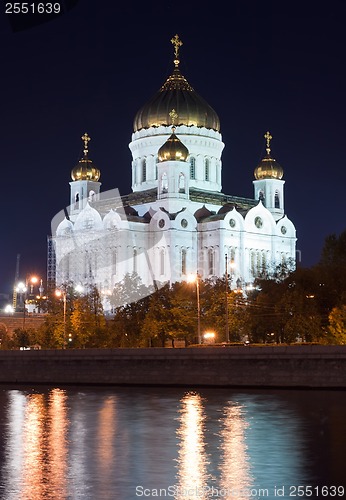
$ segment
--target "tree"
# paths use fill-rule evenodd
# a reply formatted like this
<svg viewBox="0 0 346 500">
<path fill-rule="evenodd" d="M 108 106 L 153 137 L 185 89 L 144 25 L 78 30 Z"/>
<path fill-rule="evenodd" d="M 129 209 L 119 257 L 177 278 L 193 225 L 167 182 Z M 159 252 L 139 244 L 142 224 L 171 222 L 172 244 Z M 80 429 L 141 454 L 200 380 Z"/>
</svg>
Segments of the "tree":
<svg viewBox="0 0 346 500">
<path fill-rule="evenodd" d="M 329 316 L 329 331 L 333 337 L 334 342 L 338 344 L 346 344 L 346 305 L 344 304 L 340 306 L 333 308 Z"/>
<path fill-rule="evenodd" d="M 160 346 L 164 346 L 166 338 L 171 334 L 172 328 L 172 303 L 171 305 L 172 293 L 169 284 L 167 284 L 154 292 L 150 297 L 147 304 L 147 309 L 145 312 L 143 323 L 140 332 L 141 342 L 141 346 L 146 347 L 155 345 L 155 341 L 158 340 Z"/>
<path fill-rule="evenodd" d="M 96 286 L 90 286 L 85 295 L 81 296 L 74 300 L 73 307 L 73 311 L 70 316 L 71 328 L 69 335 L 72 335 L 71 346 L 76 347 L 100 347 L 102 344 L 102 340 L 103 334 L 106 334 L 106 322 L 104 317 L 102 304 L 98 290 Z"/>
<path fill-rule="evenodd" d="M 125 275 L 123 280 L 115 285 L 110 301 L 111 305 L 115 308 L 115 313 L 114 318 L 110 325 L 111 335 L 110 341 L 113 346 L 120 347 L 139 347 L 141 340 L 141 333 L 142 327 L 149 305 L 150 296 L 154 291 L 154 287 L 148 287 L 142 284 L 140 277 L 135 273 Z"/>
</svg>

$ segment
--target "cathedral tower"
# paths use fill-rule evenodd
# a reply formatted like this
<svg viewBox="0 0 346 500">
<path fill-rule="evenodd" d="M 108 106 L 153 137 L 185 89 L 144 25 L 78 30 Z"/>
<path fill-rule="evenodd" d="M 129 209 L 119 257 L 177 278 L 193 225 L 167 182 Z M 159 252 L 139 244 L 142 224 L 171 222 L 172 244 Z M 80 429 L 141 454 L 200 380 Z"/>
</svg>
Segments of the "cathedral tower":
<svg viewBox="0 0 346 500">
<path fill-rule="evenodd" d="M 77 215 L 86 205 L 88 201 L 97 201 L 99 197 L 101 183 L 99 181 L 100 175 L 100 171 L 88 157 L 88 143 L 91 139 L 86 132 L 81 138 L 84 143 L 84 151 L 83 149 L 84 156 L 72 170 L 71 173 L 72 182 L 70 182 L 71 191 L 70 192 L 70 216 Z"/>
<path fill-rule="evenodd" d="M 279 163 L 271 156 L 270 142 L 272 137 L 268 130 L 264 136 L 266 140 L 266 154 L 254 171 L 255 181 L 253 181 L 254 187 L 254 198 L 262 201 L 263 205 L 271 212 L 275 220 L 280 219 L 284 214 L 284 190 L 283 169 Z"/>
</svg>

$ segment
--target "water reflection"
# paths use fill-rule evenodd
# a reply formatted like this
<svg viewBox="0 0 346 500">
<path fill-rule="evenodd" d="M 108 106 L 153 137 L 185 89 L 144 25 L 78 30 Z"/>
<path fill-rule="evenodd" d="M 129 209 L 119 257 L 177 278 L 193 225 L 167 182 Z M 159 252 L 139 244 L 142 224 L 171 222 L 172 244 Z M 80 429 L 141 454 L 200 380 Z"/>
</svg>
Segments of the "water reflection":
<svg viewBox="0 0 346 500">
<path fill-rule="evenodd" d="M 212 410 L 212 406 L 197 393 L 189 392 L 181 399 L 180 426 L 177 432 L 178 437 L 179 455 L 177 466 L 178 471 L 177 476 L 176 500 L 201 498 L 205 499 L 220 496 L 241 498 L 249 492 L 253 483 L 253 478 L 251 474 L 250 459 L 246 442 L 246 431 L 249 426 L 242 405 L 229 400 L 222 409 L 222 417 L 216 421 L 217 426 L 215 429 L 215 420 Z M 213 446 L 216 436 L 218 440 L 217 450 L 213 452 Z M 210 428 L 214 431 L 211 435 Z"/>
<path fill-rule="evenodd" d="M 244 492 L 252 487 L 253 482 L 253 478 L 251 474 L 250 459 L 246 442 L 246 432 L 249 424 L 246 420 L 246 416 L 241 405 L 236 403 L 230 402 L 223 410 L 223 417 L 220 422 L 222 426 L 220 433 L 220 438 L 221 442 L 220 447 L 221 454 L 220 469 L 220 486 L 221 490 L 231 492 Z"/>
<path fill-rule="evenodd" d="M 177 500 L 184 499 L 188 500 L 197 498 L 205 498 L 202 492 L 207 490 L 208 478 L 208 462 L 205 450 L 204 435 L 204 427 L 205 415 L 201 395 L 194 393 L 188 393 L 181 399 L 180 422 L 180 426 L 177 432 L 179 442 L 178 479 L 178 491 L 176 497 Z"/>
<path fill-rule="evenodd" d="M 287 392 L 235 392 L 224 390 L 183 391 L 179 389 L 91 388 L 65 389 L 52 388 L 40 390 L 0 390 L 0 497 L 9 500 L 95 500 L 134 499 L 139 496 L 155 498 L 160 488 L 176 500 L 205 500 L 213 498 L 247 498 L 276 500 L 275 487 L 294 485 L 340 485 L 344 482 L 342 466 L 345 456 L 343 424 L 346 418 L 346 407 L 338 393 L 313 391 Z M 335 445 L 337 435 L 341 444 Z"/>
<path fill-rule="evenodd" d="M 67 407 L 67 398 L 66 391 L 61 390 L 56 388 L 51 391 L 49 395 L 48 414 L 48 430 L 48 451 L 47 460 L 48 464 L 49 490 L 52 494 L 53 498 L 65 498 L 67 493 L 67 461 L 68 451 L 67 432 L 68 428 Z"/>
<path fill-rule="evenodd" d="M 19 391 L 11 391 L 9 399 L 7 426 L 8 445 L 7 462 L 4 466 L 6 488 L 8 492 L 6 498 L 10 500 L 14 499 L 29 500 L 44 498 L 58 500 L 66 498 L 66 459 L 67 455 L 66 432 L 67 427 L 66 406 L 66 393 L 58 389 L 53 389 L 48 396 L 43 394 L 29 394 L 25 395 Z"/>
<path fill-rule="evenodd" d="M 114 444 L 114 438 L 116 431 L 115 399 L 113 396 L 112 396 L 106 398 L 100 411 L 99 414 L 97 442 L 98 444 L 97 448 L 98 460 L 98 473 L 102 478 L 100 493 L 101 498 L 105 495 L 113 473 L 111 465 L 115 463 L 116 459 L 115 455 L 116 451 Z"/>
</svg>

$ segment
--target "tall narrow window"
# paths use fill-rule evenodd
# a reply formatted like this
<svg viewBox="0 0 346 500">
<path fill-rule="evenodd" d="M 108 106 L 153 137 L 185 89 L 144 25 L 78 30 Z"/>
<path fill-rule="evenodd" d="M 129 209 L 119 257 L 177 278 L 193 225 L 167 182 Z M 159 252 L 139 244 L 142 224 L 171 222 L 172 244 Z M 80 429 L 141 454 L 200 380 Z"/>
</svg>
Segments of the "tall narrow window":
<svg viewBox="0 0 346 500">
<path fill-rule="evenodd" d="M 196 161 L 194 157 L 191 157 L 190 160 L 190 177 L 191 179 L 195 179 L 196 177 Z"/>
<path fill-rule="evenodd" d="M 263 275 L 265 275 L 267 266 L 266 258 L 266 254 L 264 251 L 262 254 L 262 271 Z"/>
<path fill-rule="evenodd" d="M 274 203 L 276 204 L 274 204 L 275 208 L 280 208 L 280 200 L 278 191 L 276 191 L 275 194 L 275 199 Z"/>
<path fill-rule="evenodd" d="M 165 259 L 165 254 L 163 248 L 160 252 L 160 274 L 161 276 L 164 275 L 165 272 L 164 267 L 165 261 L 164 263 Z"/>
<path fill-rule="evenodd" d="M 205 159 L 205 180 L 208 181 L 210 180 L 210 163 L 209 159 Z"/>
<path fill-rule="evenodd" d="M 209 275 L 214 275 L 214 253 L 212 249 L 211 248 L 208 252 L 208 269 Z"/>
<path fill-rule="evenodd" d="M 183 173 L 180 173 L 179 178 L 179 193 L 185 193 L 185 177 Z"/>
<path fill-rule="evenodd" d="M 182 249 L 181 256 L 181 271 L 182 275 L 186 275 L 186 249 Z"/>
<path fill-rule="evenodd" d="M 251 251 L 250 260 L 250 267 L 252 276 L 255 277 L 256 273 L 256 255 L 254 251 Z"/>
<path fill-rule="evenodd" d="M 264 193 L 261 189 L 259 192 L 259 197 L 258 197 L 259 199 L 263 204 L 265 207 L 265 200 Z"/>
<path fill-rule="evenodd" d="M 112 273 L 114 276 L 117 272 L 117 253 L 116 249 L 113 249 L 112 256 Z"/>
<path fill-rule="evenodd" d="M 135 248 L 133 251 L 133 273 L 137 273 L 137 251 Z"/>
<path fill-rule="evenodd" d="M 161 181 L 161 192 L 163 193 L 167 193 L 168 191 L 168 180 L 167 175 L 165 172 L 162 174 Z"/>
<path fill-rule="evenodd" d="M 258 251 L 257 254 L 256 271 L 257 275 L 259 275 L 261 271 L 262 260 L 262 256 L 260 251 Z"/>
<path fill-rule="evenodd" d="M 158 157 L 156 157 L 155 170 L 155 180 L 159 179 L 158 178 L 158 161 L 159 161 Z"/>
<path fill-rule="evenodd" d="M 145 182 L 147 178 L 147 168 L 146 161 L 144 158 L 142 165 L 142 182 Z"/>
<path fill-rule="evenodd" d="M 77 209 L 79 209 L 79 193 L 76 193 L 75 198 L 75 204 L 74 208 Z"/>
</svg>

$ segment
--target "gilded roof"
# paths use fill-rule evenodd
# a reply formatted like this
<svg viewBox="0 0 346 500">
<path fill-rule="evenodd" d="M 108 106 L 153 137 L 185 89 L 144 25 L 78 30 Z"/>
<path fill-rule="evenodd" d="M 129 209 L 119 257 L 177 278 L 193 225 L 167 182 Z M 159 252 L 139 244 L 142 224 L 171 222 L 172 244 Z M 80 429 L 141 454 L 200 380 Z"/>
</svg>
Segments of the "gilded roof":
<svg viewBox="0 0 346 500">
<path fill-rule="evenodd" d="M 135 132 L 144 128 L 157 127 L 162 125 L 167 126 L 171 125 L 170 114 L 171 109 L 175 109 L 179 117 L 177 125 L 195 126 L 220 131 L 220 122 L 217 114 L 211 106 L 200 96 L 197 93 L 181 73 L 179 67 L 178 51 L 176 49 L 174 63 L 175 67 L 172 73 L 158 91 L 137 113 L 134 120 L 134 130 Z"/>
<path fill-rule="evenodd" d="M 90 138 L 86 132 L 81 138 L 84 143 L 84 156 L 72 170 L 71 173 L 71 177 L 73 181 L 86 180 L 94 181 L 98 181 L 101 175 L 100 171 L 93 163 L 88 157 L 88 143 L 90 140 Z"/>
<path fill-rule="evenodd" d="M 254 175 L 257 180 L 264 179 L 282 179 L 284 173 L 283 169 L 279 163 L 275 159 L 271 157 L 270 140 L 271 142 L 272 136 L 268 130 L 264 136 L 266 140 L 266 154 L 254 171 Z"/>
</svg>

